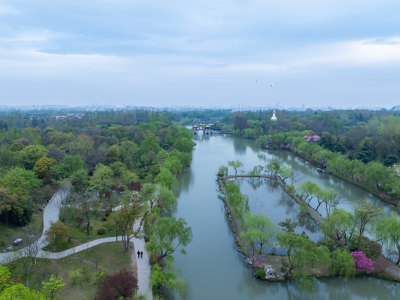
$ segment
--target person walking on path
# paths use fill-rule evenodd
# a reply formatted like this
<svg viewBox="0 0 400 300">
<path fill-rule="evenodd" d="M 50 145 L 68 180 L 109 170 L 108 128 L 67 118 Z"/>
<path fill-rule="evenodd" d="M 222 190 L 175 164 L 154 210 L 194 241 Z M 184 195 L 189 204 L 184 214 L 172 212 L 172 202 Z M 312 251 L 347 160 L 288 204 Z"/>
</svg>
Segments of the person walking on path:
<svg viewBox="0 0 400 300">
<path fill-rule="evenodd" d="M 137 253 L 139 259 L 141 252 L 138 250 Z"/>
<path fill-rule="evenodd" d="M 141 258 L 143 258 L 143 251 L 140 252 Z"/>
</svg>

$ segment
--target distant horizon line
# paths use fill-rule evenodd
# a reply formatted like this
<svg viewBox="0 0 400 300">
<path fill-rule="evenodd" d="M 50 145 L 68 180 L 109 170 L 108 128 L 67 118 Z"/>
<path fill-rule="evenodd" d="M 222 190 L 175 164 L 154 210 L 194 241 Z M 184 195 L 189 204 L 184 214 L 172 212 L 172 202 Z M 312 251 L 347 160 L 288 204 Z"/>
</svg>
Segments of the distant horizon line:
<svg viewBox="0 0 400 300">
<path fill-rule="evenodd" d="M 116 105 L 98 104 L 94 103 L 89 105 L 58 105 L 54 104 L 20 105 L 0 105 L 0 112 L 13 111 L 32 111 L 50 110 L 81 110 L 90 111 L 113 110 L 144 110 L 167 111 L 179 111 L 210 110 L 221 110 L 242 111 L 248 111 L 271 110 L 275 109 L 279 111 L 305 111 L 309 109 L 315 111 L 351 110 L 389 111 L 400 111 L 400 105 L 389 107 L 364 107 L 360 106 L 346 107 L 321 106 L 307 107 L 303 104 L 298 107 L 290 106 L 292 107 L 284 107 L 279 105 L 261 106 L 242 105 L 222 106 L 194 106 L 182 105 L 168 106 L 124 105 Z"/>
</svg>

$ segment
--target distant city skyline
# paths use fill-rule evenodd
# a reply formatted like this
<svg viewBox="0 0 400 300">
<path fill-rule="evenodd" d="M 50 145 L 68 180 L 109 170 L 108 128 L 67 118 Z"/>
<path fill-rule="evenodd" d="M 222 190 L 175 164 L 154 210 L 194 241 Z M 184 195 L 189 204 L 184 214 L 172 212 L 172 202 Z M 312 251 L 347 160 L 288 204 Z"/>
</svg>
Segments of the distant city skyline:
<svg viewBox="0 0 400 300">
<path fill-rule="evenodd" d="M 249 1 L 228 0 L 214 1 L 110 0 L 65 1 L 37 0 L 0 0 L 0 106 L 47 105 L 90 106 L 94 103 L 99 106 L 194 107 L 210 107 L 231 108 L 235 107 L 306 108 L 390 108 L 400 104 L 400 2 L 392 0 L 335 0 L 319 1 L 315 0 Z"/>
</svg>

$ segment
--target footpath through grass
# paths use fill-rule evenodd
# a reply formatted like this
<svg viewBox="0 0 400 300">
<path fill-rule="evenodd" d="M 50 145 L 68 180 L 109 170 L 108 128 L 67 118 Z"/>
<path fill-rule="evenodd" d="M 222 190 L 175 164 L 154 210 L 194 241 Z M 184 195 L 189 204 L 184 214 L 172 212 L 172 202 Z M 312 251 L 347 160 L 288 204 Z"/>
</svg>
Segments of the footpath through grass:
<svg viewBox="0 0 400 300">
<path fill-rule="evenodd" d="M 103 212 L 96 212 L 94 211 L 90 212 L 90 219 L 89 234 L 87 234 L 86 223 L 81 209 L 77 208 L 72 209 L 68 221 L 63 213 L 63 209 L 61 210 L 60 219 L 67 226 L 70 236 L 70 240 L 64 239 L 58 242 L 57 242 L 55 250 L 52 244 L 47 246 L 42 250 L 53 252 L 60 252 L 91 241 L 101 238 L 115 236 L 115 230 L 114 223 L 112 219 L 113 212 L 109 213 Z"/>
<path fill-rule="evenodd" d="M 56 299 L 94 299 L 97 286 L 96 276 L 102 272 L 106 275 L 112 274 L 123 269 L 132 270 L 131 251 L 125 253 L 121 242 L 114 242 L 102 244 L 59 260 L 43 259 L 37 259 L 37 264 L 33 266 L 29 279 L 31 288 L 39 290 L 42 288 L 42 281 L 48 280 L 52 274 L 59 275 L 63 278 L 65 285 L 61 290 Z M 20 262 L 16 261 L 8 264 L 14 278 L 21 280 L 22 284 L 26 282 L 26 278 L 24 274 L 24 270 Z M 74 280 L 73 278 L 76 274 L 80 276 Z"/>
</svg>

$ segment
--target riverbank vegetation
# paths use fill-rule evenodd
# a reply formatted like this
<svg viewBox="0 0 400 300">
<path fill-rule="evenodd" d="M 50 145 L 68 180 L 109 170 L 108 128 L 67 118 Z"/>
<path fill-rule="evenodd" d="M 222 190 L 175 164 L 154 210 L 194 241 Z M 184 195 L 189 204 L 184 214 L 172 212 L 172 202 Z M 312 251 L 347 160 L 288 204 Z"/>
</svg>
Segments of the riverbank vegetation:
<svg viewBox="0 0 400 300">
<path fill-rule="evenodd" d="M 306 140 L 303 136 L 309 136 L 310 132 L 306 131 L 300 132 L 299 131 L 276 134 L 269 137 L 263 137 L 258 140 L 261 145 L 267 146 L 278 149 L 283 149 L 288 150 L 296 154 L 325 171 L 335 175 L 347 181 L 357 185 L 367 190 L 382 200 L 389 203 L 395 204 L 399 203 L 400 191 L 400 178 L 398 177 L 394 168 L 386 166 L 379 162 L 373 161 L 366 163 L 356 159 L 351 160 L 346 155 L 338 153 L 325 149 L 318 143 Z"/>
<path fill-rule="evenodd" d="M 392 262 L 382 257 L 382 244 L 387 247 L 385 253 L 390 254 L 394 251 L 396 257 L 400 257 L 398 237 L 400 221 L 397 216 L 382 217 L 382 211 L 369 204 L 363 204 L 356 208 L 352 213 L 338 208 L 340 198 L 336 191 L 332 189 L 324 190 L 311 181 L 307 181 L 298 186 L 293 185 L 291 170 L 281 166 L 279 162 L 273 161 L 268 164 L 263 172 L 264 166 L 257 166 L 251 171 L 246 174 L 236 175 L 228 175 L 228 167 L 221 166 L 218 173 L 218 180 L 227 211 L 231 218 L 231 222 L 240 248 L 248 258 L 258 277 L 270 280 L 281 280 L 293 278 L 299 279 L 303 288 L 312 288 L 313 277 L 342 276 L 352 276 L 362 274 L 367 274 L 399 281 L 400 270 L 397 266 L 400 260 Z M 249 211 L 249 198 L 240 192 L 239 186 L 231 180 L 236 178 L 247 178 L 273 180 L 298 204 L 298 208 L 308 214 L 319 226 L 324 236 L 322 240 L 312 241 L 305 232 L 300 233 L 296 230 L 297 224 L 296 220 L 287 219 L 279 224 L 273 224 L 267 216 L 262 214 L 251 215 Z M 283 250 L 287 255 L 276 255 L 277 249 Z M 323 217 L 317 212 L 321 207 L 325 207 Z"/>
</svg>

